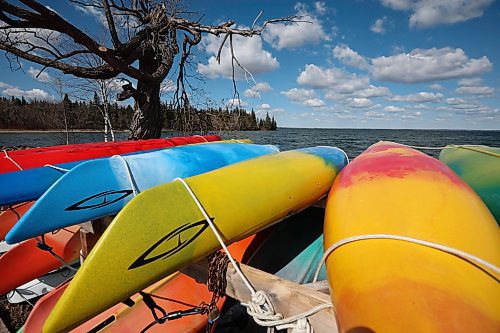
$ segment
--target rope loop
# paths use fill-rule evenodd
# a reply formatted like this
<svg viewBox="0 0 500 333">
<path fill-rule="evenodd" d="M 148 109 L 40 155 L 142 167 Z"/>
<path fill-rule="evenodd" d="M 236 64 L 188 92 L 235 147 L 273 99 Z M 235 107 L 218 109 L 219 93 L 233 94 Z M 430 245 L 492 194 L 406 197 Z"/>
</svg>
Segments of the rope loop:
<svg viewBox="0 0 500 333">
<path fill-rule="evenodd" d="M 349 237 L 336 242 L 326 249 L 323 256 L 320 261 L 312 282 L 316 282 L 320 273 L 321 268 L 327 259 L 329 255 L 339 248 L 347 244 L 360 241 L 385 239 L 386 240 L 393 240 L 407 242 L 427 247 L 453 255 L 454 255 L 463 260 L 476 264 L 478 268 L 489 274 L 490 271 L 497 275 L 500 274 L 500 267 L 497 266 L 483 259 L 461 250 L 448 246 L 415 238 L 389 234 L 369 234 L 365 235 L 361 235 Z M 497 277 L 490 275 L 496 280 L 498 281 Z"/>
<path fill-rule="evenodd" d="M 203 139 L 205 143 L 206 142 L 209 142 L 204 136 L 200 135 L 193 135 L 193 137 L 199 137 Z"/>
<path fill-rule="evenodd" d="M 51 168 L 57 171 L 59 171 L 63 173 L 66 173 L 70 171 L 69 169 L 64 168 L 60 167 L 50 164 L 46 164 L 43 166 Z"/>
<path fill-rule="evenodd" d="M 137 183 L 132 172 L 128 162 L 123 156 L 119 155 L 115 155 L 111 157 L 114 158 L 116 158 L 120 160 L 124 163 L 127 173 L 128 179 L 134 195 L 134 197 L 138 195 L 141 192 L 137 185 Z"/>
<path fill-rule="evenodd" d="M 3 150 L 5 156 L 3 157 L 11 161 L 19 170 L 23 170 L 23 168 L 10 156 L 9 155 L 7 150 Z"/>
</svg>

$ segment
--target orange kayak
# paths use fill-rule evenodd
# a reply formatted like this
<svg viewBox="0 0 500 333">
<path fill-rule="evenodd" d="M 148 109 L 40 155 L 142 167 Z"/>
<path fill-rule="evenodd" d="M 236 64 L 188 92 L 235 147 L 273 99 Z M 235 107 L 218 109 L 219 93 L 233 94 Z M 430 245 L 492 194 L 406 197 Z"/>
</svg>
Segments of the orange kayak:
<svg viewBox="0 0 500 333">
<path fill-rule="evenodd" d="M 211 299 L 212 295 L 204 284 L 198 283 L 187 275 L 177 272 L 161 280 L 144 290 L 146 294 L 154 295 L 153 300 L 168 313 L 173 311 L 186 310 L 198 306 L 202 301 L 208 304 Z M 122 303 L 115 305 L 71 331 L 81 333 L 92 331 L 111 331 L 137 333 L 154 321 L 151 311 L 145 303 L 143 298 L 140 294 L 136 294 L 130 298 L 134 301 L 134 305 L 130 307 Z M 28 333 L 41 332 L 43 324 L 50 312 L 64 292 L 69 283 L 65 283 L 43 297 L 37 302 L 25 324 L 23 332 Z M 192 315 L 152 326 L 147 332 L 198 332 L 207 325 L 207 315 Z M 236 260 L 241 261 L 246 250 L 250 248 L 254 236 L 251 236 L 228 247 Z M 224 300 L 222 297 L 217 303 L 218 309 L 222 307 Z"/>
<path fill-rule="evenodd" d="M 0 274 L 2 277 L 0 280 L 0 295 L 4 294 L 34 279 L 44 275 L 55 269 L 61 267 L 62 263 L 49 252 L 37 248 L 37 243 L 36 239 L 31 239 L 17 245 L 0 257 Z M 50 233 L 45 235 L 45 242 L 54 249 L 51 250 L 59 255 L 65 262 L 69 263 L 79 258 L 80 244 L 79 226 L 73 226 L 61 230 L 54 234 Z"/>
<path fill-rule="evenodd" d="M 18 204 L 14 205 L 10 208 L 0 213 L 0 241 L 4 240 L 5 236 L 8 232 L 19 220 L 27 211 L 34 203 L 34 201 L 25 202 Z"/>
</svg>

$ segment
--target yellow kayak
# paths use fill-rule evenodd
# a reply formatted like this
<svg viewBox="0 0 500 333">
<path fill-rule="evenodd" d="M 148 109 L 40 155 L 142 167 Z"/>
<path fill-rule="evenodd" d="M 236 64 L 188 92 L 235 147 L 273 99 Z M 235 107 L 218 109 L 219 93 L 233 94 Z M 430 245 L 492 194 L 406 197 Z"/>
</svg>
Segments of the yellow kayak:
<svg viewBox="0 0 500 333">
<path fill-rule="evenodd" d="M 216 251 L 220 246 L 198 207 L 181 181 L 176 181 L 152 188 L 141 193 L 122 209 L 102 236 L 44 324 L 43 332 L 55 332 L 66 331 L 168 275 Z M 327 193 L 337 174 L 348 162 L 343 150 L 330 147 L 315 147 L 278 153 L 256 158 L 235 164 L 210 172 L 185 179 L 186 184 L 191 188 L 227 244 L 234 242 L 265 228 L 309 206 Z"/>
<path fill-rule="evenodd" d="M 376 238 L 350 242 L 333 251 L 327 260 L 327 273 L 342 332 L 467 332 L 500 333 L 500 289 L 498 269 L 500 262 L 500 232 L 494 218 L 478 196 L 443 163 L 422 153 L 399 144 L 383 142 L 374 145 L 348 165 L 336 179 L 328 198 L 325 221 L 325 248 L 354 236 L 391 235 L 411 238 L 412 241 Z M 462 257 L 437 249 L 435 245 L 447 246 L 449 251 L 465 251 Z M 467 259 L 467 255 L 486 261 L 486 265 Z M 429 245 L 417 243 L 425 240 Z"/>
</svg>

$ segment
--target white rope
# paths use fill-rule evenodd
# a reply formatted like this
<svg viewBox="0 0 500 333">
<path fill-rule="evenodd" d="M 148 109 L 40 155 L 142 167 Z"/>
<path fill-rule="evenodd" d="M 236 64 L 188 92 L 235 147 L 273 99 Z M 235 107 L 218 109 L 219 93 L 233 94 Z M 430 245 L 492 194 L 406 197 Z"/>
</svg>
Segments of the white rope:
<svg viewBox="0 0 500 333">
<path fill-rule="evenodd" d="M 131 187 L 133 191 L 134 197 L 137 196 L 138 193 L 140 193 L 140 191 L 136 184 L 135 180 L 129 165 L 125 158 L 123 156 L 119 155 L 115 155 L 111 157 L 119 159 L 124 163 L 126 169 L 129 182 Z"/>
<path fill-rule="evenodd" d="M 349 243 L 366 240 L 381 239 L 386 239 L 403 241 L 412 243 L 432 248 L 451 254 L 455 255 L 463 259 L 471 261 L 492 271 L 496 274 L 500 274 L 500 268 L 489 262 L 478 257 L 457 249 L 447 246 L 423 240 L 402 236 L 386 234 L 370 234 L 368 235 L 362 235 L 346 238 L 331 245 L 325 252 L 319 264 L 314 277 L 313 282 L 316 282 L 320 273 L 321 268 L 330 254 L 338 248 Z"/>
<path fill-rule="evenodd" d="M 305 312 L 285 318 L 279 313 L 277 314 L 260 313 L 260 307 L 270 305 L 271 307 L 269 312 L 274 313 L 274 309 L 268 295 L 262 291 L 258 291 L 252 295 L 252 302 L 246 303 L 240 303 L 247 308 L 248 314 L 252 316 L 257 324 L 261 326 L 271 328 L 275 327 L 279 330 L 288 329 L 293 329 L 292 332 L 305 332 L 310 333 L 314 332 L 313 328 L 311 327 L 306 318 L 322 310 L 333 307 L 331 302 L 321 304 Z"/>
<path fill-rule="evenodd" d="M 46 164 L 43 166 L 48 167 L 61 172 L 66 173 L 71 170 L 67 169 L 53 165 L 49 164 Z"/>
<path fill-rule="evenodd" d="M 190 195 L 212 230 L 220 244 L 226 253 L 230 261 L 237 271 L 243 281 L 252 294 L 254 294 L 255 290 L 247 279 L 238 267 L 235 261 L 230 252 L 227 248 L 219 233 L 217 229 L 196 196 L 193 192 L 190 187 L 185 181 L 185 180 L 181 178 L 177 178 L 173 180 L 177 180 L 181 182 L 185 187 Z"/>
<path fill-rule="evenodd" d="M 239 267 L 226 246 L 215 225 L 190 187 L 183 178 L 175 178 L 182 183 L 190 195 L 212 230 L 217 239 L 227 255 L 234 268 L 244 283 L 252 294 L 251 299 L 248 303 L 240 303 L 247 308 L 247 313 L 254 318 L 256 323 L 267 328 L 268 333 L 274 332 L 275 328 L 279 329 L 292 328 L 292 333 L 313 333 L 314 331 L 306 317 L 310 316 L 322 310 L 334 306 L 331 302 L 321 304 L 303 313 L 286 318 L 280 313 L 276 313 L 269 297 L 263 290 L 256 291 L 246 277 Z"/>
<path fill-rule="evenodd" d="M 202 138 L 205 142 L 209 142 L 204 136 L 198 135 L 193 135 L 193 137 L 198 137 Z"/>
<path fill-rule="evenodd" d="M 23 170 L 23 168 L 13 159 L 9 155 L 7 151 L 8 150 L 3 150 L 4 154 L 5 154 L 4 158 L 6 158 L 10 160 L 15 166 L 19 168 L 19 170 Z"/>
</svg>

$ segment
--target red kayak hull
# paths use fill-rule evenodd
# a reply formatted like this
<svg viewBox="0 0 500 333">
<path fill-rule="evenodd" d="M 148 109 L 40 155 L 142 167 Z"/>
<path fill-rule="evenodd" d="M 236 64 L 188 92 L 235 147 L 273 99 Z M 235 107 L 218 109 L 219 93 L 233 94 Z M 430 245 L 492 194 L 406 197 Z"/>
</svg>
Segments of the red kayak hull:
<svg viewBox="0 0 500 333">
<path fill-rule="evenodd" d="M 10 230 L 29 209 L 34 203 L 34 201 L 30 201 L 14 205 L 8 209 L 0 213 L 0 241 L 4 240 L 6 235 Z"/>
<path fill-rule="evenodd" d="M 61 262 L 49 252 L 40 249 L 36 246 L 37 242 L 36 239 L 30 239 L 15 246 L 0 257 L 0 295 L 6 294 L 16 288 L 51 271 L 63 266 Z M 52 251 L 61 257 L 67 263 L 71 263 L 79 258 L 80 248 L 80 239 L 79 226 L 74 226 L 62 229 L 56 233 L 49 233 L 45 235 L 45 240 L 46 244 L 52 247 Z"/>
<path fill-rule="evenodd" d="M 120 141 L 78 144 L 21 150 L 17 150 L 4 152 L 3 158 L 0 158 L 0 173 L 5 173 L 34 168 L 41 167 L 47 164 L 54 165 L 103 157 L 164 148 L 174 146 L 215 141 L 219 141 L 220 137 L 216 135 L 208 135 L 206 136 L 198 136 L 180 137 L 156 139 L 132 141 Z"/>
</svg>

